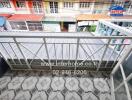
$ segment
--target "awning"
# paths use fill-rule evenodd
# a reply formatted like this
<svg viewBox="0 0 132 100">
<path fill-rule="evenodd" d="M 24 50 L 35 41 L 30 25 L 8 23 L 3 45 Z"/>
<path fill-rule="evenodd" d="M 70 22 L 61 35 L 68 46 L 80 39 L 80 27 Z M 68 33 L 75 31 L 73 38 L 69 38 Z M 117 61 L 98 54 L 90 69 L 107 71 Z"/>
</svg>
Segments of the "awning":
<svg viewBox="0 0 132 100">
<path fill-rule="evenodd" d="M 79 0 L 79 2 L 95 2 L 95 0 Z"/>
<path fill-rule="evenodd" d="M 125 16 L 121 16 L 111 17 L 114 19 L 132 19 L 132 15 L 123 15 Z"/>
<path fill-rule="evenodd" d="M 79 2 L 99 2 L 104 3 L 102 2 L 108 3 L 113 1 L 109 0 L 79 0 Z"/>
<path fill-rule="evenodd" d="M 0 14 L 0 16 L 7 18 L 8 18 L 13 15 L 10 14 Z"/>
<path fill-rule="evenodd" d="M 42 20 L 44 21 L 48 21 L 57 22 L 76 22 L 76 19 L 72 17 L 68 16 L 70 17 L 65 16 L 67 17 L 46 17 Z"/>
<path fill-rule="evenodd" d="M 13 15 L 9 18 L 7 19 L 10 21 L 42 21 L 42 20 L 44 16 L 45 15 L 41 15 L 29 14 L 16 14 L 14 15 Z"/>
<path fill-rule="evenodd" d="M 0 26 L 3 26 L 5 22 L 5 18 L 4 17 L 0 17 Z"/>
<path fill-rule="evenodd" d="M 75 18 L 79 21 L 96 21 L 102 19 L 111 19 L 111 17 L 107 15 L 101 14 L 81 14 L 79 15 Z"/>
</svg>

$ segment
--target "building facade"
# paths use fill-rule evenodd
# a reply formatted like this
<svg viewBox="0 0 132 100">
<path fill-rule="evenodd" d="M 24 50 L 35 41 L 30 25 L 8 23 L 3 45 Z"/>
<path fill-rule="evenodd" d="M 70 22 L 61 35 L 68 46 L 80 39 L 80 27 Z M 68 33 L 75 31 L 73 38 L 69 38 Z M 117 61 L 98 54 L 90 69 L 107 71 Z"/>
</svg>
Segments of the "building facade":
<svg viewBox="0 0 132 100">
<path fill-rule="evenodd" d="M 81 15 L 89 14 L 93 15 L 96 14 L 100 14 L 109 15 L 109 8 L 113 5 L 119 5 L 125 8 L 124 14 L 127 15 L 131 15 L 132 10 L 131 5 L 131 1 L 125 0 L 0 0 L 0 14 L 10 14 L 14 19 L 10 18 L 12 19 L 11 22 L 9 17 L 9 21 L 7 17 L 8 24 L 9 23 L 11 27 L 14 20 L 14 23 L 19 24 L 21 23 L 16 23 L 14 16 L 16 16 L 16 14 L 20 16 L 24 16 L 25 17 L 29 15 L 29 16 L 33 17 L 39 15 L 44 17 L 40 20 L 42 21 L 35 20 L 37 21 L 35 22 L 30 19 L 29 21 L 32 23 L 34 23 L 30 26 L 34 25 L 35 28 L 30 29 L 26 28 L 30 31 L 36 31 L 40 30 L 40 31 L 53 32 L 73 32 L 77 31 L 78 19 L 77 21 L 78 16 L 83 16 Z M 42 29 L 41 30 L 37 28 L 36 25 L 39 25 L 39 28 L 41 25 Z M 10 27 L 9 30 L 14 30 L 14 28 Z M 22 19 L 16 18 L 20 21 Z M 28 27 L 28 24 L 24 24 L 27 25 Z M 26 19 L 25 23 L 27 21 Z M 25 19 L 27 18 L 22 18 Z M 25 15 L 26 13 L 27 15 Z M 17 29 L 19 29 L 18 27 Z M 51 27 L 53 28 L 50 28 Z"/>
</svg>

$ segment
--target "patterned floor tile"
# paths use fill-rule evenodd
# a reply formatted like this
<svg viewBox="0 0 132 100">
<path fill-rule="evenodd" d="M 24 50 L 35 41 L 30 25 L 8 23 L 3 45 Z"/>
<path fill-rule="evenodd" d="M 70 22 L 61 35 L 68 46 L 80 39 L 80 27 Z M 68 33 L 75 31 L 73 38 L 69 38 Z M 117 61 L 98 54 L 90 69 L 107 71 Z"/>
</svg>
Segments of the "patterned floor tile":
<svg viewBox="0 0 132 100">
<path fill-rule="evenodd" d="M 87 93 L 84 93 L 82 96 L 82 100 L 98 100 L 98 98 L 91 92 Z M 102 100 L 102 99 L 101 98 L 101 100 Z"/>
<path fill-rule="evenodd" d="M 14 99 L 15 100 L 30 100 L 31 96 L 29 92 L 30 91 L 20 91 L 16 96 Z"/>
<path fill-rule="evenodd" d="M 47 96 L 45 92 L 37 92 L 35 93 L 34 93 L 31 99 L 32 100 L 47 100 Z"/>
<path fill-rule="evenodd" d="M 61 92 L 51 92 L 49 95 L 48 100 L 64 100 L 64 97 Z"/>
<path fill-rule="evenodd" d="M 13 90 L 9 91 L 4 91 L 0 96 L 0 100 L 13 100 L 13 99 L 15 95 Z"/>
<path fill-rule="evenodd" d="M 111 95 L 107 93 L 103 94 L 101 94 L 99 98 L 101 99 L 99 100 L 112 100 Z"/>
<path fill-rule="evenodd" d="M 81 78 L 79 79 L 80 83 L 80 86 L 85 92 L 92 91 L 94 90 L 93 83 L 89 78 Z"/>
<path fill-rule="evenodd" d="M 22 85 L 23 90 L 30 90 L 34 89 L 37 82 L 38 81 L 36 77 L 27 77 L 29 78 L 25 79 Z"/>
<path fill-rule="evenodd" d="M 21 87 L 21 85 L 25 78 L 23 77 L 14 77 L 8 85 L 8 89 L 15 89 L 15 90 Z"/>
<path fill-rule="evenodd" d="M 11 81 L 11 77 L 6 76 L 1 78 L 0 79 L 0 90 L 6 87 L 9 82 Z"/>
<path fill-rule="evenodd" d="M 1 78 L 0 79 L 0 100 L 111 100 L 110 95 L 110 90 L 109 86 L 111 86 L 109 80 L 110 82 L 109 78 L 105 78 L 101 76 L 101 78 L 94 76 L 97 76 L 96 73 L 92 73 L 91 77 L 86 75 L 82 76 L 66 76 L 62 75 L 59 76 L 55 75 L 53 76 L 51 72 L 50 75 L 47 71 L 46 74 L 43 70 L 40 75 L 40 70 L 39 72 L 35 71 L 13 71 L 6 73 L 6 75 Z M 121 99 L 119 100 L 124 100 L 125 96 L 123 96 L 123 99 L 119 96 L 117 97 Z"/>
<path fill-rule="evenodd" d="M 54 91 L 59 90 L 63 90 L 64 88 L 64 84 L 65 82 L 63 78 L 61 77 L 54 77 L 52 80 L 51 86 Z"/>
<path fill-rule="evenodd" d="M 65 96 L 65 100 L 81 100 L 81 97 L 75 92 L 68 92 Z"/>
<path fill-rule="evenodd" d="M 38 82 L 36 86 L 38 90 L 48 90 L 50 88 L 51 78 L 49 77 L 40 77 Z"/>
<path fill-rule="evenodd" d="M 79 81 L 75 78 L 71 77 L 67 78 L 66 79 L 66 85 L 65 83 L 66 88 L 70 91 L 78 91 L 79 90 L 79 86 L 77 85 L 79 85 Z"/>
<path fill-rule="evenodd" d="M 107 82 L 102 78 L 96 78 L 92 81 L 94 81 L 94 84 L 95 88 L 101 92 L 109 92 L 109 87 Z"/>
</svg>

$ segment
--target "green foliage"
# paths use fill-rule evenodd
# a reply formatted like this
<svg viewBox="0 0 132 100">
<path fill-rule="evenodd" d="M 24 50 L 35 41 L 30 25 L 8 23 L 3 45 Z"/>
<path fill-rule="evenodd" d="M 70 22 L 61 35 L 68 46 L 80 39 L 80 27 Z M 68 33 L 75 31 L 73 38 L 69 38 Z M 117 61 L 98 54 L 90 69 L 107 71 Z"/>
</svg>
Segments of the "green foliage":
<svg viewBox="0 0 132 100">
<path fill-rule="evenodd" d="M 89 32 L 95 32 L 96 28 L 96 25 L 91 25 L 89 28 Z"/>
</svg>

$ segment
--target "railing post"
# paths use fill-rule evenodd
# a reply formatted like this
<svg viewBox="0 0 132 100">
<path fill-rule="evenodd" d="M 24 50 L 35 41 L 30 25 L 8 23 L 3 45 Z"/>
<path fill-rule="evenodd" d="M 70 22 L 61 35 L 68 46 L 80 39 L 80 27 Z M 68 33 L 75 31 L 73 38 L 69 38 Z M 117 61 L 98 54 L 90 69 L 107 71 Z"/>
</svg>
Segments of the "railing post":
<svg viewBox="0 0 132 100">
<path fill-rule="evenodd" d="M 77 62 L 78 54 L 79 50 L 79 46 L 80 38 L 77 38 L 77 43 L 76 52 L 75 65 L 74 74 L 76 72 Z"/>
<path fill-rule="evenodd" d="M 55 43 L 53 44 L 54 46 L 55 53 L 56 65 L 55 63 L 56 67 L 58 64 L 57 63 L 57 59 L 56 48 Z"/>
<path fill-rule="evenodd" d="M 130 53 L 131 53 L 132 49 L 132 45 L 130 45 L 128 49 L 126 51 L 125 55 L 123 55 L 114 68 L 111 73 L 113 75 L 119 68 L 121 63 L 122 65 L 123 62 Z"/>
<path fill-rule="evenodd" d="M 128 99 L 129 100 L 131 100 L 131 96 L 129 91 L 129 87 L 128 87 L 126 78 L 125 73 L 123 69 L 123 66 L 121 64 L 120 67 L 122 75 L 124 82 L 124 84 L 125 86 Z"/>
<path fill-rule="evenodd" d="M 20 64 L 22 65 L 22 63 L 18 57 L 10 43 L 9 44 L 9 45 L 11 48 L 13 52 L 17 58 Z"/>
<path fill-rule="evenodd" d="M 100 62 L 99 63 L 97 70 L 98 71 L 101 66 L 101 64 L 103 60 L 108 48 L 111 41 L 111 37 L 108 41 L 108 43 L 107 43 L 104 51 Z"/>
<path fill-rule="evenodd" d="M 14 41 L 17 46 L 17 47 L 22 55 L 29 69 L 31 69 L 31 67 L 26 58 L 26 57 L 20 47 L 16 40 L 16 38 L 13 38 Z"/>
<path fill-rule="evenodd" d="M 114 76 L 110 75 L 111 83 L 111 100 L 115 100 L 115 96 L 114 89 L 114 82 L 113 77 Z"/>
<path fill-rule="evenodd" d="M 52 70 L 51 62 L 50 59 L 48 49 L 47 44 L 45 38 L 43 38 L 44 43 L 46 52 L 48 59 L 50 70 Z"/>
</svg>

